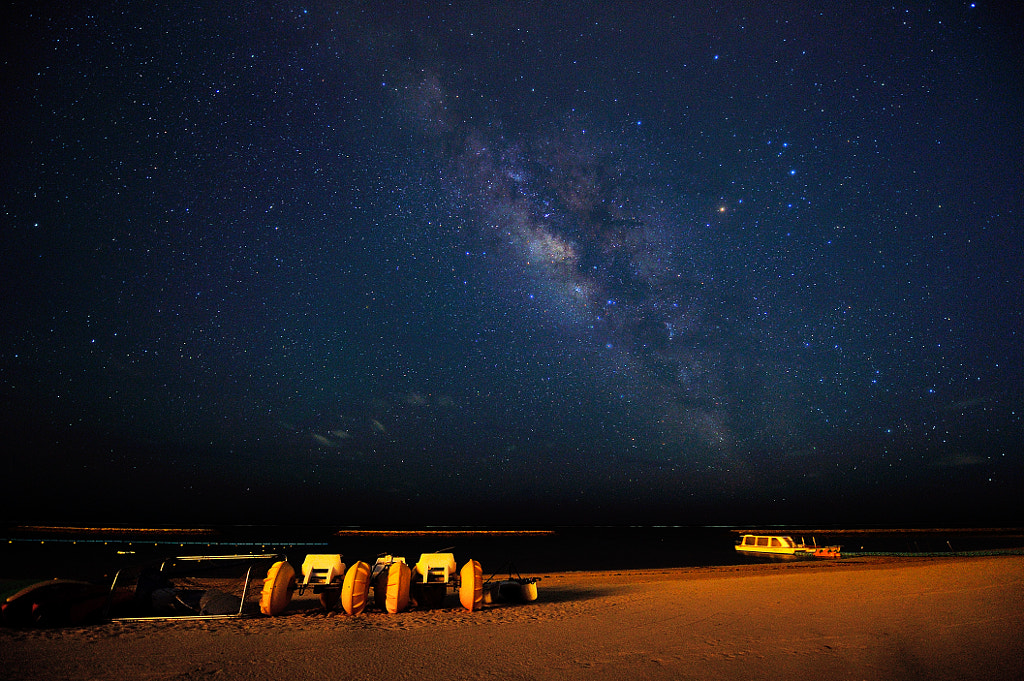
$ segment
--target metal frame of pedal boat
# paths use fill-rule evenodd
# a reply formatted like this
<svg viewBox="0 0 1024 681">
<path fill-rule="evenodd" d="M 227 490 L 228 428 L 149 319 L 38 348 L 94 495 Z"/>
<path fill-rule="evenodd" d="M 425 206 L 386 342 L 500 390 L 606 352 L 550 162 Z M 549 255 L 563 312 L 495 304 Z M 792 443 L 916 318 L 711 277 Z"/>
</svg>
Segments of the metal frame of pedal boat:
<svg viewBox="0 0 1024 681">
<path fill-rule="evenodd" d="M 485 603 L 492 604 L 501 602 L 510 603 L 528 603 L 537 600 L 538 595 L 536 584 L 541 581 L 541 577 L 523 577 L 509 560 L 501 569 L 491 574 L 484 582 L 483 587 L 485 594 Z M 508 579 L 495 579 L 499 573 L 508 573 Z"/>
<path fill-rule="evenodd" d="M 165 559 L 160 564 L 157 574 L 163 575 L 169 565 L 174 565 L 180 562 L 190 562 L 201 563 L 207 561 L 249 561 L 244 580 L 238 613 L 224 614 L 182 614 L 120 617 L 109 617 L 109 611 L 113 601 L 118 581 L 125 569 L 119 569 L 115 574 L 105 606 L 103 620 L 124 622 L 131 621 L 190 620 L 238 619 L 255 616 L 255 614 L 244 612 L 253 573 L 257 563 L 263 561 L 286 560 L 284 554 L 237 554 L 231 555 L 177 556 Z"/>
</svg>

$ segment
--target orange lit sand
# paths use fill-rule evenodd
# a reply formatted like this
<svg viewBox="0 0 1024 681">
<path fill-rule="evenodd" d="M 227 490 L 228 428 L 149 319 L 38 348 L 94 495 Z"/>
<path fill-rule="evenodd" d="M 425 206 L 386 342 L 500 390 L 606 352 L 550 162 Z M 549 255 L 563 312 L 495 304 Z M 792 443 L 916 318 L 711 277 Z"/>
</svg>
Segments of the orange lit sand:
<svg viewBox="0 0 1024 681">
<path fill-rule="evenodd" d="M 299 600 L 281 617 L 199 622 L 114 623 L 53 631 L 0 631 L 0 679 L 336 679 L 359 678 L 440 679 L 1020 679 L 1024 644 L 1024 555 L 977 558 L 881 558 L 726 567 L 543 575 L 537 604 L 495 607 L 474 614 L 460 610 L 452 594 L 442 610 L 389 615 L 373 612 L 354 618 L 321 614 Z"/>
</svg>

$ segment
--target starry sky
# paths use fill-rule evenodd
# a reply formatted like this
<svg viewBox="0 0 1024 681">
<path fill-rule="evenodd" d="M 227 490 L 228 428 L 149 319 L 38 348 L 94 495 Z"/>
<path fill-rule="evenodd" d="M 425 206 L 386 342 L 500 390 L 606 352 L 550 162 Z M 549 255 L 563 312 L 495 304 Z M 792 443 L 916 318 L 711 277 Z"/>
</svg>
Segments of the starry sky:
<svg viewBox="0 0 1024 681">
<path fill-rule="evenodd" d="M 386 2 L 228 3 L 76 3 L 72 8 L 13 2 L 4 21 L 0 215 L 3 231 L 0 416 L 9 446 L 0 512 L 8 519 L 178 522 L 471 523 L 1019 523 L 1024 469 L 1024 202 L 1024 93 L 1021 10 L 993 3 L 765 3 Z"/>
</svg>

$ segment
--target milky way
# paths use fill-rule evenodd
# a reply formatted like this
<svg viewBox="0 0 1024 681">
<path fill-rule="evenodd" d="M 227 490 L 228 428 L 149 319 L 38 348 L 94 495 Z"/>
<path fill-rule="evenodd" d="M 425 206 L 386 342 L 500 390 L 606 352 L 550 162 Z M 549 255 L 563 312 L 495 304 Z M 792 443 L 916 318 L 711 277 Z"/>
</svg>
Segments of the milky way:
<svg viewBox="0 0 1024 681">
<path fill-rule="evenodd" d="M 451 98 L 436 75 L 427 72 L 407 88 L 403 106 L 441 155 L 452 208 L 475 227 L 481 245 L 503 251 L 535 308 L 556 319 L 565 333 L 592 347 L 596 370 L 611 376 L 619 393 L 611 398 L 643 425 L 645 442 L 675 453 L 681 444 L 702 445 L 726 453 L 735 439 L 729 407 L 738 407 L 734 386 L 745 377 L 743 352 L 753 343 L 735 328 L 736 304 L 714 285 L 711 224 L 701 224 L 681 208 L 679 196 L 651 179 L 657 176 L 636 131 L 617 131 L 590 125 L 572 112 L 522 134 L 503 133 L 500 121 L 481 127 L 458 121 Z"/>
</svg>

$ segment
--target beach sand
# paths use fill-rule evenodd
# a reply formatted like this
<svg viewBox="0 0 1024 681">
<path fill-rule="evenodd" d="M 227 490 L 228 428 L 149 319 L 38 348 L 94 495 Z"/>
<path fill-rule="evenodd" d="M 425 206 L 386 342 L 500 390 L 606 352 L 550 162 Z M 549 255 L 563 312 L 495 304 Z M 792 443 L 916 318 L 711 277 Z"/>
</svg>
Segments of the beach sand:
<svg viewBox="0 0 1024 681">
<path fill-rule="evenodd" d="M 381 679 L 770 679 L 811 677 L 833 679 L 1024 679 L 1024 555 L 968 558 L 853 558 L 834 561 L 606 572 L 573 572 L 543 575 L 536 604 L 495 605 L 473 613 L 461 610 L 451 594 L 442 609 L 389 615 L 374 611 L 356 617 L 318 612 L 309 601 L 296 601 L 281 617 L 207 621 L 113 622 L 93 626 L 48 630 L 0 630 L 0 679 Z"/>
</svg>

